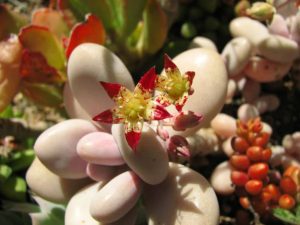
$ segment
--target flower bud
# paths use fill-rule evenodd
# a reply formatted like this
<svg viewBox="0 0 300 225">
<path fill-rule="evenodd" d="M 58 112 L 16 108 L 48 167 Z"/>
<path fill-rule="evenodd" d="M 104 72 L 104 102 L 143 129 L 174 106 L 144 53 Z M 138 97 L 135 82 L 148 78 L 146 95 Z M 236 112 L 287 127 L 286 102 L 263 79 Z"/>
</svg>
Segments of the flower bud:
<svg viewBox="0 0 300 225">
<path fill-rule="evenodd" d="M 261 21 L 271 21 L 276 11 L 273 5 L 270 4 L 265 2 L 256 2 L 250 8 L 246 10 L 246 14 L 252 18 Z"/>
</svg>

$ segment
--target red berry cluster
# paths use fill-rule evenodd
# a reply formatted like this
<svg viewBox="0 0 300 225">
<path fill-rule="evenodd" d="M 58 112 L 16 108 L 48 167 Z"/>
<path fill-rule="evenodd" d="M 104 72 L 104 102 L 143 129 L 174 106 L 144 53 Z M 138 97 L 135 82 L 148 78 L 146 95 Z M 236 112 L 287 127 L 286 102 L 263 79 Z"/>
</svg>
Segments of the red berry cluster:
<svg viewBox="0 0 300 225">
<path fill-rule="evenodd" d="M 294 180 L 288 175 L 283 176 L 280 181 L 280 185 L 271 184 L 269 174 L 269 166 L 268 162 L 272 154 L 271 149 L 267 147 L 270 135 L 267 133 L 262 131 L 262 124 L 259 118 L 248 120 L 247 124 L 241 121 L 237 121 L 237 136 L 232 139 L 232 147 L 235 152 L 230 158 L 230 162 L 234 169 L 231 174 L 232 183 L 236 186 L 236 192 L 239 196 L 240 204 L 245 208 L 249 208 L 251 204 L 257 213 L 262 214 L 274 207 L 279 206 L 286 209 L 292 209 L 295 205 L 295 196 L 297 193 L 297 186 Z"/>
</svg>

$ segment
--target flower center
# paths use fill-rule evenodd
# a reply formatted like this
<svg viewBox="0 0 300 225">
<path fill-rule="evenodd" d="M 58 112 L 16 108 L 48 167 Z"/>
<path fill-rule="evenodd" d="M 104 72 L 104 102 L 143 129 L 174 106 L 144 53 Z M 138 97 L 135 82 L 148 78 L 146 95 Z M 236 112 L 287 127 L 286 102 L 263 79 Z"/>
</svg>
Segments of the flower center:
<svg viewBox="0 0 300 225">
<path fill-rule="evenodd" d="M 170 97 L 174 99 L 177 99 L 181 97 L 184 93 L 188 91 L 189 87 L 188 80 L 181 77 L 177 77 L 177 79 L 172 79 L 172 81 L 166 86 L 168 86 L 167 91 Z"/>
<path fill-rule="evenodd" d="M 128 100 L 127 98 L 122 107 L 125 118 L 130 122 L 136 122 L 144 118 L 145 118 L 147 106 L 149 99 L 145 99 L 142 95 L 134 95 L 130 98 Z"/>
</svg>

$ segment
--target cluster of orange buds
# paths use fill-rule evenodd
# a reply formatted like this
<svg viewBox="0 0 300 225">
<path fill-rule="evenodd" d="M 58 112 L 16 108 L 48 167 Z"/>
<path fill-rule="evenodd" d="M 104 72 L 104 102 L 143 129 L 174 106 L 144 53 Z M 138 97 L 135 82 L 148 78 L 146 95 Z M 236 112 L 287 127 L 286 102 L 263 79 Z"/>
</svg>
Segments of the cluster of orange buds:
<svg viewBox="0 0 300 225">
<path fill-rule="evenodd" d="M 232 141 L 232 147 L 235 151 L 229 160 L 233 168 L 234 168 L 231 174 L 232 181 L 236 188 L 236 193 L 238 194 L 240 203 L 244 208 L 249 208 L 251 205 L 255 211 L 260 214 L 266 213 L 271 209 L 278 206 L 285 209 L 292 209 L 295 205 L 296 201 L 295 200 L 296 195 L 299 191 L 299 174 L 300 169 L 290 169 L 285 172 L 279 183 L 274 184 L 270 183 L 270 173 L 268 161 L 271 158 L 272 152 L 268 145 L 270 135 L 267 133 L 262 131 L 262 124 L 259 118 L 248 120 L 247 124 L 241 121 L 237 121 L 237 136 Z M 297 184 L 295 181 L 297 176 Z"/>
</svg>

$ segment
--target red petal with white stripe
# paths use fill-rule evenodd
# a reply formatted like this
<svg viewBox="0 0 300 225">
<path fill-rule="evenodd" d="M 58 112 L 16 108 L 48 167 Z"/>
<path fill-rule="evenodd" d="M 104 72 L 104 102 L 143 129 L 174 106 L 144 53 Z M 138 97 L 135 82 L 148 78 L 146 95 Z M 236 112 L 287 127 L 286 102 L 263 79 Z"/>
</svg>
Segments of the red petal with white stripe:
<svg viewBox="0 0 300 225">
<path fill-rule="evenodd" d="M 115 119 L 113 115 L 113 111 L 110 109 L 105 111 L 104 111 L 94 117 L 93 118 L 94 122 L 95 121 L 106 123 L 116 123 L 120 122 L 120 119 Z"/>
<path fill-rule="evenodd" d="M 175 70 L 179 69 L 177 67 L 173 62 L 170 57 L 166 54 L 164 56 L 164 69 L 166 70 L 168 69 Z"/>
<path fill-rule="evenodd" d="M 141 78 L 137 86 L 137 87 L 142 89 L 144 91 L 152 92 L 154 90 L 155 86 L 155 84 L 157 76 L 155 69 L 155 67 L 153 67 L 145 73 Z"/>
<path fill-rule="evenodd" d="M 120 84 L 111 83 L 105 82 L 100 82 L 100 83 L 107 93 L 112 99 L 115 97 L 117 97 L 120 92 L 120 91 L 122 87 Z"/>
<path fill-rule="evenodd" d="M 153 110 L 152 119 L 155 120 L 161 120 L 172 117 L 172 116 L 165 108 L 160 105 L 155 105 Z"/>
<path fill-rule="evenodd" d="M 125 131 L 125 137 L 129 146 L 131 147 L 133 151 L 136 151 L 137 146 L 139 142 L 141 136 L 141 132 L 133 131 L 126 131 L 126 128 Z"/>
</svg>

